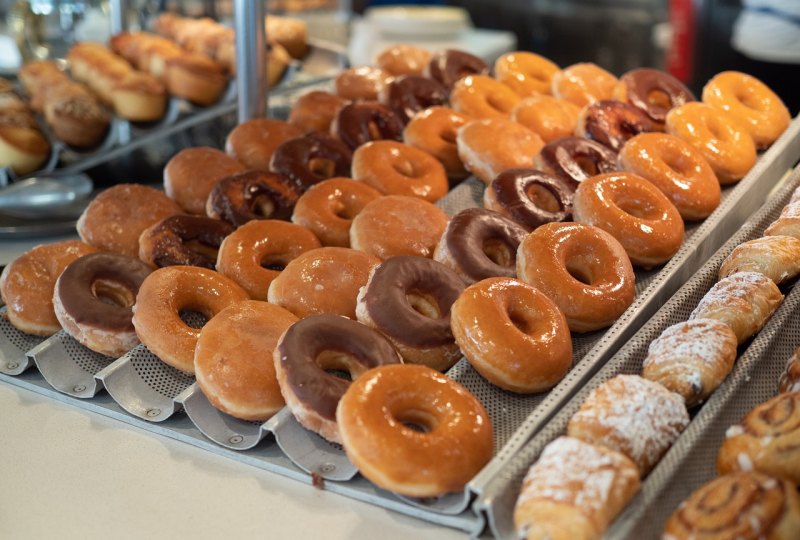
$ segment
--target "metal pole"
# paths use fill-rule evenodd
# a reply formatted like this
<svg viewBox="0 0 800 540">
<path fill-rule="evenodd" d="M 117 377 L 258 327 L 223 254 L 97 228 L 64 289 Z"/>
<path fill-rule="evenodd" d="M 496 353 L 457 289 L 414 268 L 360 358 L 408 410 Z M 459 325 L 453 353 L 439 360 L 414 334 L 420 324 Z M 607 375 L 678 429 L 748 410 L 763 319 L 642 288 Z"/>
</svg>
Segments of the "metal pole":
<svg viewBox="0 0 800 540">
<path fill-rule="evenodd" d="M 239 123 L 255 118 L 263 118 L 267 116 L 268 107 L 267 98 L 267 58 L 265 20 L 266 8 L 266 0 L 234 0 L 234 17 L 236 36 L 236 70 L 238 97 L 238 117 Z"/>
<path fill-rule="evenodd" d="M 110 13 L 111 33 L 114 35 L 127 30 L 127 24 L 128 2 L 127 0 L 110 0 Z"/>
</svg>

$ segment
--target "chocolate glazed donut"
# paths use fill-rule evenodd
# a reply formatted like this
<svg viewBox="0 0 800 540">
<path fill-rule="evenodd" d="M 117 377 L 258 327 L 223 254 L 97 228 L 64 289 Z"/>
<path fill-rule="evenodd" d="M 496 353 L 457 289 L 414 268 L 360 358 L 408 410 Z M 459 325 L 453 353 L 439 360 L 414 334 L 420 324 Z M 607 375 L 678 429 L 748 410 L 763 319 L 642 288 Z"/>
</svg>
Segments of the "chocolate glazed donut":
<svg viewBox="0 0 800 540">
<path fill-rule="evenodd" d="M 274 173 L 281 175 L 292 181 L 299 190 L 303 192 L 313 185 L 329 178 L 338 177 L 349 177 L 351 173 L 352 152 L 346 145 L 326 133 L 314 132 L 285 142 L 276 149 L 271 159 L 270 168 Z"/>
<path fill-rule="evenodd" d="M 140 251 L 139 256 L 142 261 L 157 267 L 180 265 L 197 266 L 215 270 L 218 249 L 222 242 L 235 228 L 221 220 L 201 216 L 175 215 L 164 219 L 145 230 L 139 240 Z"/>
<path fill-rule="evenodd" d="M 212 189 L 206 204 L 206 212 L 209 217 L 223 220 L 237 227 L 255 219 L 289 219 L 301 192 L 297 185 L 288 178 L 282 175 L 258 170 L 251 170 L 221 179 Z"/>
<path fill-rule="evenodd" d="M 369 369 L 383 365 L 401 363 L 400 356 L 390 342 L 379 333 L 355 321 L 336 315 L 325 314 L 307 317 L 293 324 L 281 337 L 274 352 L 274 358 L 278 380 L 284 398 L 298 421 L 307 428 L 334 442 L 341 442 L 336 423 L 336 410 L 338 403 L 351 383 L 325 370 L 348 370 L 353 380 Z"/>
<path fill-rule="evenodd" d="M 586 107 L 582 112 L 578 121 L 578 134 L 597 141 L 618 152 L 627 141 L 634 136 L 644 132 L 656 131 L 656 126 L 645 113 L 629 104 L 612 100 L 600 100 Z"/>
<path fill-rule="evenodd" d="M 469 75 L 485 75 L 489 73 L 489 67 L 483 60 L 476 56 L 462 51 L 449 49 L 437 53 L 433 55 L 426 69 L 425 74 L 440 83 L 448 90 L 452 89 L 453 85 L 459 80 Z"/>
<path fill-rule="evenodd" d="M 331 133 L 338 138 L 349 148 L 353 150 L 367 142 L 384 139 L 401 141 L 404 124 L 398 116 L 387 106 L 373 102 L 363 102 L 347 104 L 339 110 L 331 126 Z"/>
<path fill-rule="evenodd" d="M 629 71 L 620 78 L 620 82 L 625 85 L 627 100 L 631 105 L 643 112 L 652 120 L 661 124 L 665 122 L 667 113 L 673 108 L 679 106 L 696 99 L 692 92 L 676 78 L 669 74 L 655 69 L 647 68 L 641 68 Z M 666 98 L 667 103 L 652 98 L 660 93 Z"/>
<path fill-rule="evenodd" d="M 597 174 L 618 171 L 617 153 L 608 147 L 595 141 L 581 137 L 572 136 L 558 139 L 547 144 L 534 159 L 534 167 L 566 180 L 574 189 L 584 180 Z"/>
<path fill-rule="evenodd" d="M 505 215 L 531 230 L 545 223 L 565 220 L 572 214 L 572 200 L 575 189 L 567 180 L 533 169 L 510 169 L 497 176 L 484 193 L 484 206 Z"/>
<path fill-rule="evenodd" d="M 516 254 L 517 248 L 529 231 L 516 222 L 494 211 L 481 208 L 469 208 L 458 213 L 450 220 L 434 254 L 434 259 L 455 271 L 468 285 L 486 278 L 495 276 L 516 277 Z"/>
<path fill-rule="evenodd" d="M 448 92 L 440 83 L 430 78 L 414 75 L 409 75 L 396 78 L 385 87 L 380 100 L 396 113 L 405 125 L 416 113 L 434 106 L 446 105 L 448 101 Z"/>
</svg>

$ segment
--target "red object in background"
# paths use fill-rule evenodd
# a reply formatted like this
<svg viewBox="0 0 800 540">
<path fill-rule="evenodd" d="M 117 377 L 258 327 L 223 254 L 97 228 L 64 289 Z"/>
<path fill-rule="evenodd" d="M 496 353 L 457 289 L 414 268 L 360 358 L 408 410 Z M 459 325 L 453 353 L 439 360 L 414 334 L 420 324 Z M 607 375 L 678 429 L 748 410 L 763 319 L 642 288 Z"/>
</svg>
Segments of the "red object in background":
<svg viewBox="0 0 800 540">
<path fill-rule="evenodd" d="M 695 15 L 693 0 L 669 0 L 669 20 L 672 30 L 672 37 L 666 60 L 667 71 L 674 76 L 684 82 L 689 82 L 692 76 L 695 33 Z"/>
</svg>

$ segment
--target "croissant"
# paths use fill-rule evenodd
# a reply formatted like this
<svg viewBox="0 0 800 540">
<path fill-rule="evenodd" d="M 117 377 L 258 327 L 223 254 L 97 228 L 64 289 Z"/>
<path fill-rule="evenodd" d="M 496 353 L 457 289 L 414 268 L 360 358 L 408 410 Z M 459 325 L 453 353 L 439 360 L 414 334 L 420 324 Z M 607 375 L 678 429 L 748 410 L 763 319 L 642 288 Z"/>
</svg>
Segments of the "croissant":
<svg viewBox="0 0 800 540">
<path fill-rule="evenodd" d="M 765 236 L 784 235 L 800 238 L 800 200 L 793 196 L 789 204 L 785 206 L 777 220 L 768 226 L 764 233 Z"/>
<path fill-rule="evenodd" d="M 719 280 L 738 272 L 757 272 L 763 274 L 771 279 L 777 284 L 794 277 L 800 272 L 800 239 L 792 236 L 777 235 L 773 236 L 767 236 L 743 243 L 736 247 L 723 262 L 719 271 Z"/>
</svg>

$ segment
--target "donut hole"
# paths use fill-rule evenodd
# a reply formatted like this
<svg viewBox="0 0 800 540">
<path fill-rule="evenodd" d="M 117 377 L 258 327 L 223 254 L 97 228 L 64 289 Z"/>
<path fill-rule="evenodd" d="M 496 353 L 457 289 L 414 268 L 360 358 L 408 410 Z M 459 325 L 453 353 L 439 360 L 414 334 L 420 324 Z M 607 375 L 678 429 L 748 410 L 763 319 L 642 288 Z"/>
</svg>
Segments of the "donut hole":
<svg viewBox="0 0 800 540">
<path fill-rule="evenodd" d="M 275 213 L 277 206 L 272 198 L 266 195 L 260 195 L 253 200 L 252 205 L 252 211 L 258 216 L 269 218 Z"/>
<path fill-rule="evenodd" d="M 338 200 L 334 200 L 331 205 L 331 210 L 334 215 L 339 218 L 350 221 L 355 218 L 358 213 L 358 208 L 346 204 Z"/>
<path fill-rule="evenodd" d="M 514 266 L 516 261 L 515 256 L 515 250 L 506 242 L 498 238 L 484 240 L 482 248 L 485 255 L 494 263 L 502 267 L 510 267 Z"/>
<path fill-rule="evenodd" d="M 528 335 L 533 334 L 535 323 L 534 321 L 530 321 L 525 312 L 518 306 L 508 306 L 507 315 L 511 323 L 522 333 Z"/>
<path fill-rule="evenodd" d="M 760 111 L 760 110 L 764 109 L 764 103 L 755 93 L 745 88 L 739 88 L 734 94 L 734 98 L 747 108 Z"/>
<path fill-rule="evenodd" d="M 562 208 L 558 199 L 550 190 L 543 186 L 538 184 L 531 184 L 525 187 L 525 191 L 526 197 L 535 205 L 539 208 L 551 213 L 561 212 Z"/>
<path fill-rule="evenodd" d="M 196 239 L 193 239 L 183 242 L 184 248 L 191 252 L 196 254 L 208 262 L 212 268 L 215 266 L 218 256 L 218 246 L 208 244 Z"/>
<path fill-rule="evenodd" d="M 658 219 L 660 214 L 654 205 L 649 201 L 638 198 L 619 197 L 614 201 L 618 208 L 624 212 L 639 219 L 643 219 L 647 220 L 652 219 Z"/>
<path fill-rule="evenodd" d="M 91 288 L 92 295 L 105 304 L 118 306 L 124 308 L 130 308 L 134 305 L 136 297 L 135 293 L 129 288 L 117 282 L 109 280 L 99 279 L 93 282 Z"/>
<path fill-rule="evenodd" d="M 384 139 L 383 134 L 378 124 L 374 121 L 370 121 L 367 125 L 367 131 L 369 134 L 369 140 L 380 140 Z"/>
<path fill-rule="evenodd" d="M 596 161 L 592 156 L 579 155 L 575 156 L 574 160 L 578 167 L 582 170 L 589 176 L 594 176 L 601 173 L 598 167 L 597 159 Z"/>
<path fill-rule="evenodd" d="M 590 263 L 581 256 L 569 258 L 566 263 L 566 269 L 570 276 L 582 283 L 588 285 L 592 285 L 593 281 L 593 277 Z"/>
<path fill-rule="evenodd" d="M 407 409 L 395 414 L 395 420 L 406 428 L 418 433 L 430 433 L 436 428 L 437 424 L 436 417 L 430 413 L 426 411 L 418 409 Z"/>
<path fill-rule="evenodd" d="M 179 317 L 185 324 L 191 328 L 199 329 L 203 327 L 207 321 L 211 319 L 211 315 L 208 315 L 201 311 L 191 308 L 186 308 L 179 311 Z"/>
<path fill-rule="evenodd" d="M 260 261 L 260 266 L 265 269 L 270 270 L 279 271 L 279 272 L 284 270 L 287 263 L 284 259 L 274 256 L 270 254 L 265 254 Z"/>
<path fill-rule="evenodd" d="M 336 377 L 349 381 L 354 380 L 366 371 L 364 364 L 352 355 L 338 351 L 324 351 L 319 354 L 315 360 L 318 366 L 327 373 Z"/>
<path fill-rule="evenodd" d="M 440 138 L 445 142 L 449 144 L 455 145 L 457 138 L 457 133 L 455 129 L 449 128 L 451 129 L 446 129 L 440 134 Z"/>
<path fill-rule="evenodd" d="M 310 159 L 308 163 L 308 168 L 313 175 L 322 178 L 330 178 L 335 176 L 336 166 L 335 162 L 332 160 L 324 158 L 315 158 Z"/>
<path fill-rule="evenodd" d="M 392 164 L 392 168 L 401 175 L 408 177 L 415 177 L 415 171 L 412 163 L 408 160 L 395 160 Z"/>
<path fill-rule="evenodd" d="M 715 120 L 711 120 L 706 122 L 706 126 L 713 138 L 718 139 L 725 139 L 725 132 L 722 126 Z"/>
<path fill-rule="evenodd" d="M 498 111 L 504 114 L 510 113 L 513 106 L 510 107 L 508 100 L 503 98 L 502 96 L 491 93 L 486 96 L 486 101 L 489 106 Z"/>
<path fill-rule="evenodd" d="M 676 154 L 674 155 L 663 155 L 662 159 L 666 165 L 668 167 L 681 176 L 690 176 L 695 170 L 695 165 L 691 161 L 681 154 Z"/>
<path fill-rule="evenodd" d="M 433 319 L 440 319 L 443 315 L 438 303 L 432 295 L 418 291 L 409 291 L 406 295 L 407 301 L 411 308 L 423 316 Z"/>
<path fill-rule="evenodd" d="M 647 94 L 646 98 L 648 103 L 659 108 L 670 109 L 672 108 L 672 100 L 669 94 L 663 90 L 657 88 L 652 90 Z"/>
</svg>

